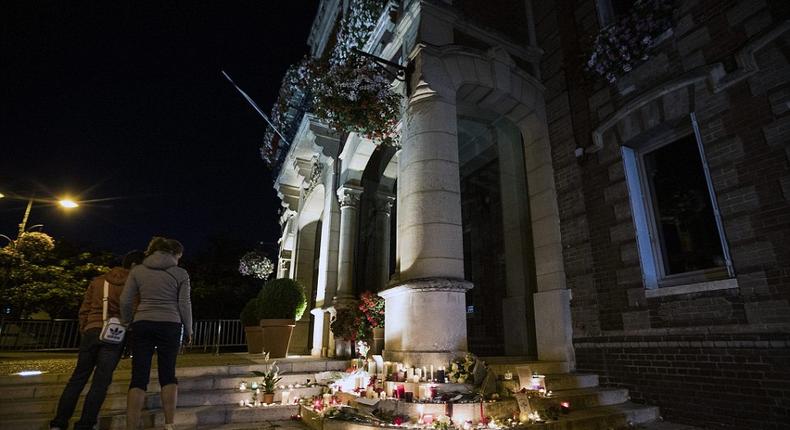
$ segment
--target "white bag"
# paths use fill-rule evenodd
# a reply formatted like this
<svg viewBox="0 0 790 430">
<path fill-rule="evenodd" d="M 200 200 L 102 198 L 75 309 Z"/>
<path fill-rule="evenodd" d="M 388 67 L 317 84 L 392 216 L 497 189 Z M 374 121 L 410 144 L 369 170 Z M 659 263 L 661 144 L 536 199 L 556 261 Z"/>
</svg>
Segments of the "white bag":
<svg viewBox="0 0 790 430">
<path fill-rule="evenodd" d="M 104 283 L 103 296 L 103 327 L 99 337 L 99 340 L 105 343 L 112 344 L 118 344 L 122 343 L 126 332 L 126 327 L 122 325 L 118 318 L 114 317 L 107 319 L 108 307 L 108 294 L 109 284 L 105 279 Z"/>
</svg>

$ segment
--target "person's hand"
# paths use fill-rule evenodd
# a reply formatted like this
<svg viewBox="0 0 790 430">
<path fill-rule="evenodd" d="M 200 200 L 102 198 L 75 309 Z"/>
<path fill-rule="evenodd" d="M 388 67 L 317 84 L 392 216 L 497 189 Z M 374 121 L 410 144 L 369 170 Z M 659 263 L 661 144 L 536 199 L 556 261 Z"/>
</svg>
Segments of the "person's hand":
<svg viewBox="0 0 790 430">
<path fill-rule="evenodd" d="M 192 342 L 193 338 L 191 334 L 189 335 L 187 335 L 184 340 L 184 344 L 188 346 L 192 344 Z"/>
</svg>

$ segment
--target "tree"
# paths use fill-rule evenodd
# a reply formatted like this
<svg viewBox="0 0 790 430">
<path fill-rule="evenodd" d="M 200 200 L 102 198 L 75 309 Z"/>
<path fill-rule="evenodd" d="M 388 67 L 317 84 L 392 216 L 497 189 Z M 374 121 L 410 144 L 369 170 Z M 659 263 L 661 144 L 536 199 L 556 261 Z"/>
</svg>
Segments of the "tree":
<svg viewBox="0 0 790 430">
<path fill-rule="evenodd" d="M 0 250 L 0 302 L 11 310 L 10 316 L 14 318 L 25 318 L 39 311 L 47 312 L 52 318 L 76 318 L 78 309 L 87 286 L 94 277 L 106 272 L 115 256 L 105 252 L 86 252 L 83 247 L 64 242 L 56 242 L 46 233 L 32 232 L 23 234 L 20 238 Z"/>
</svg>

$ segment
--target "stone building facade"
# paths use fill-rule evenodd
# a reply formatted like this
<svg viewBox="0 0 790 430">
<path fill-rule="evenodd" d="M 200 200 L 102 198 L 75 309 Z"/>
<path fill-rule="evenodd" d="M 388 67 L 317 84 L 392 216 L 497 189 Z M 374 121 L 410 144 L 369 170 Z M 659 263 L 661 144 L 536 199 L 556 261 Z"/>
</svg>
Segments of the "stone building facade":
<svg viewBox="0 0 790 430">
<path fill-rule="evenodd" d="M 532 0 L 451 1 L 405 0 L 385 7 L 365 51 L 411 67 L 405 83 L 394 83 L 405 94 L 399 148 L 384 147 L 353 133 L 344 140 L 310 114 L 300 116 L 275 184 L 283 202 L 278 276 L 298 279 L 309 289 L 311 311 L 298 323 L 290 352 L 326 356 L 335 351 L 329 323 L 337 309 L 351 305 L 362 290 L 378 292 L 386 301 L 385 358 L 425 364 L 443 364 L 449 356 L 468 350 L 484 356 L 514 356 L 568 363 L 568 368 L 599 373 L 605 385 L 628 387 L 634 400 L 659 405 L 666 418 L 718 428 L 788 428 L 790 408 L 790 116 L 790 3 L 781 0 L 676 2 L 673 24 L 654 43 L 650 57 L 612 84 L 593 78 L 584 68 L 594 36 L 631 5 L 613 0 Z M 307 43 L 316 57 L 326 50 L 347 2 L 323 0 Z"/>
</svg>

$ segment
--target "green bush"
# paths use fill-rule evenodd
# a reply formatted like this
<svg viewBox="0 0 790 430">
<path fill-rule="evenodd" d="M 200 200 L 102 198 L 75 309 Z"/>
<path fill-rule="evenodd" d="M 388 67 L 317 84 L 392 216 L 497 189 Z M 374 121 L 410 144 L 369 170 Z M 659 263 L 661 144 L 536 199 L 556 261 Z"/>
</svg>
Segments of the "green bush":
<svg viewBox="0 0 790 430">
<path fill-rule="evenodd" d="M 258 308 L 259 308 L 259 302 L 258 297 L 255 297 L 250 300 L 247 303 L 241 311 L 240 318 L 242 322 L 245 327 L 258 326 L 260 320 Z"/>
<path fill-rule="evenodd" d="M 296 280 L 285 278 L 270 280 L 262 288 L 258 296 L 258 314 L 261 319 L 293 319 L 297 320 L 301 318 L 307 306 L 307 302 L 303 287 Z"/>
</svg>

